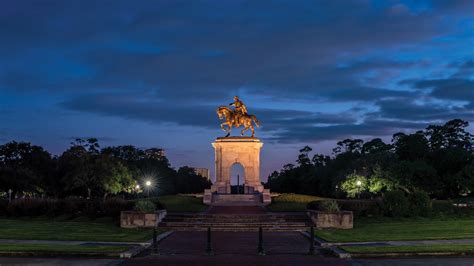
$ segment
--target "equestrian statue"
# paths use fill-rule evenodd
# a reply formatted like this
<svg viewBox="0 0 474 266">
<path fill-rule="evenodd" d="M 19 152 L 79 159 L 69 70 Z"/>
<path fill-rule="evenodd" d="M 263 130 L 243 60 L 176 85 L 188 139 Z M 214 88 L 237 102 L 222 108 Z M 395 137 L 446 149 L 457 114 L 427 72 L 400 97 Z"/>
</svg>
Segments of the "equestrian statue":
<svg viewBox="0 0 474 266">
<path fill-rule="evenodd" d="M 250 129 L 252 133 L 251 137 L 254 137 L 254 127 L 252 123 L 253 121 L 258 128 L 261 124 L 255 115 L 251 115 L 247 113 L 247 109 L 244 103 L 240 100 L 238 96 L 234 96 L 234 102 L 230 103 L 229 106 L 234 106 L 234 110 L 226 106 L 221 106 L 217 108 L 217 114 L 220 120 L 225 119 L 225 121 L 221 123 L 221 129 L 228 133 L 225 137 L 230 136 L 230 132 L 233 127 L 238 128 L 241 126 L 245 127 L 241 131 L 241 136 L 243 136 L 245 132 Z"/>
</svg>

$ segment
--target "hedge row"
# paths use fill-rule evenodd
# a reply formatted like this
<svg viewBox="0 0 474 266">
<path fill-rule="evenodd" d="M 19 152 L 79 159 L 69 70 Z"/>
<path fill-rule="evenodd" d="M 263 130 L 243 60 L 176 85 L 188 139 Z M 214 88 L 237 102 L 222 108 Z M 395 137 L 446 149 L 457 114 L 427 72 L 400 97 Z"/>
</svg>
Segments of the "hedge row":
<svg viewBox="0 0 474 266">
<path fill-rule="evenodd" d="M 28 216 L 32 217 L 45 215 L 50 216 L 68 215 L 79 216 L 102 217 L 118 217 L 121 211 L 132 210 L 135 205 L 135 201 L 126 200 L 117 198 L 111 198 L 104 200 L 91 200 L 69 199 L 17 199 L 9 203 L 5 200 L 0 200 L 0 215 L 17 217 Z M 158 202 L 154 202 L 158 209 L 162 208 L 161 204 Z"/>
<path fill-rule="evenodd" d="M 372 200 L 336 200 L 341 210 L 346 210 L 353 211 L 356 216 L 381 216 L 396 217 L 419 216 L 442 215 L 474 215 L 474 208 L 465 207 L 463 208 L 454 206 L 452 201 L 431 200 L 425 192 L 415 192 L 407 195 L 407 194 L 401 191 L 392 191 L 386 193 L 382 199 Z M 306 208 L 316 210 L 320 209 L 320 201 L 313 201 L 308 204 Z"/>
</svg>

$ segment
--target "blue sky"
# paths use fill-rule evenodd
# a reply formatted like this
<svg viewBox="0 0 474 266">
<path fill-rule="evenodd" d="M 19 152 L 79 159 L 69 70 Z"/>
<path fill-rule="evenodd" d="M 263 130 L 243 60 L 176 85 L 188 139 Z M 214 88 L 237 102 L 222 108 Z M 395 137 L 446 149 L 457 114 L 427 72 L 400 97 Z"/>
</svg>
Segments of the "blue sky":
<svg viewBox="0 0 474 266">
<path fill-rule="evenodd" d="M 222 134 L 215 111 L 216 107 L 231 102 L 234 95 L 239 95 L 247 105 L 250 113 L 257 115 L 264 125 L 256 132 L 265 144 L 262 156 L 262 177 L 295 159 L 299 148 L 309 144 L 316 152 L 329 154 L 337 141 L 351 136 L 368 140 L 378 136 L 389 142 L 392 134 L 400 131 L 411 132 L 457 117 L 473 123 L 474 116 L 474 1 L 221 1 L 19 1 L 4 1 L 0 14 L 0 143 L 11 140 L 26 141 L 43 146 L 55 155 L 66 149 L 74 137 L 97 137 L 102 146 L 132 144 L 141 147 L 163 147 L 174 166 L 213 167 L 213 153 L 210 142 Z"/>
</svg>

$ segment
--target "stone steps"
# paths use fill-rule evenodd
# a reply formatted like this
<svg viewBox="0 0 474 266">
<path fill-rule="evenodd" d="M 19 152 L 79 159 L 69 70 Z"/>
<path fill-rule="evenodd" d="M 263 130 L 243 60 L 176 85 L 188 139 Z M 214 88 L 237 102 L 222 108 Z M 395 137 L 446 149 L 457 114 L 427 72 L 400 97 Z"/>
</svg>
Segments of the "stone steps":
<svg viewBox="0 0 474 266">
<path fill-rule="evenodd" d="M 263 206 L 262 198 L 261 194 L 215 194 L 212 198 L 212 206 Z"/>
<path fill-rule="evenodd" d="M 226 232 L 256 232 L 260 229 L 257 227 L 237 227 L 227 228 L 211 227 L 212 232 L 213 231 Z M 291 227 L 292 228 L 278 227 L 266 228 L 262 228 L 263 231 L 280 232 L 304 231 L 306 231 L 309 229 L 309 226 L 306 227 L 297 228 Z M 177 231 L 207 231 L 207 227 L 194 227 L 192 228 L 179 227 L 175 228 L 169 228 L 170 230 Z"/>
<path fill-rule="evenodd" d="M 272 231 L 296 231 L 305 230 L 313 224 L 307 215 L 303 214 L 280 214 L 270 213 L 268 214 L 170 214 L 159 223 L 159 227 L 165 228 L 178 231 L 198 231 L 207 230 L 208 227 L 215 231 L 256 231 L 261 226 L 263 230 Z"/>
</svg>

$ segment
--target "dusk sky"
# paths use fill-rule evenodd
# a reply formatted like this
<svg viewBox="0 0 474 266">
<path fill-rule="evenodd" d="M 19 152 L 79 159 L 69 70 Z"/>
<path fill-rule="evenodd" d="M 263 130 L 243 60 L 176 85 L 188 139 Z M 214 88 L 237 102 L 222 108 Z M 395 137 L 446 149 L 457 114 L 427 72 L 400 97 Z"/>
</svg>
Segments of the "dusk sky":
<svg viewBox="0 0 474 266">
<path fill-rule="evenodd" d="M 163 147 L 174 168 L 184 165 L 213 168 L 213 149 L 210 143 L 216 138 L 225 134 L 220 129 L 215 107 L 229 104 L 237 94 L 264 125 L 255 134 L 265 143 L 262 152 L 262 180 L 286 163 L 294 163 L 299 149 L 306 145 L 311 146 L 315 152 L 329 154 L 337 141 L 350 137 L 368 140 L 378 136 L 390 143 L 392 134 L 398 132 L 413 132 L 432 124 L 441 124 L 455 117 L 474 123 L 474 1 L 371 1 L 365 0 L 291 1 L 117 1 L 42 1 L 2 0 L 0 6 L 0 144 L 13 140 L 30 142 L 42 146 L 53 154 L 61 154 L 74 138 L 97 137 L 102 147 L 131 144 L 141 148 Z"/>
</svg>

